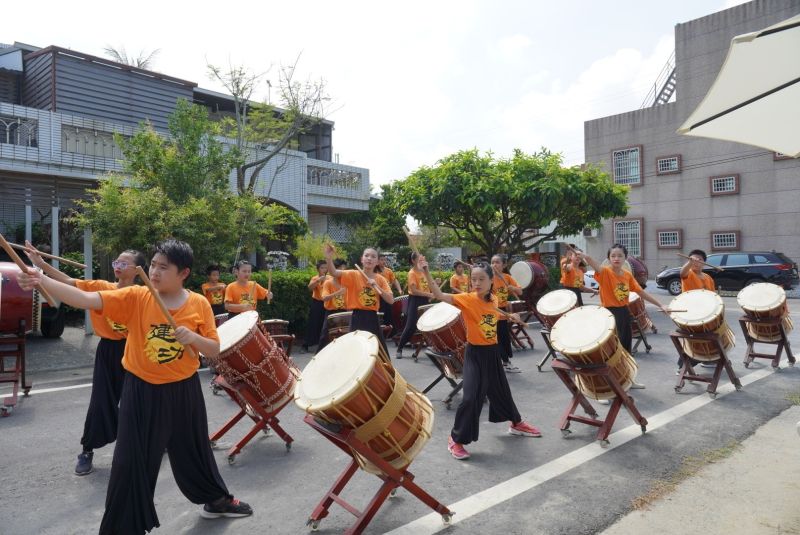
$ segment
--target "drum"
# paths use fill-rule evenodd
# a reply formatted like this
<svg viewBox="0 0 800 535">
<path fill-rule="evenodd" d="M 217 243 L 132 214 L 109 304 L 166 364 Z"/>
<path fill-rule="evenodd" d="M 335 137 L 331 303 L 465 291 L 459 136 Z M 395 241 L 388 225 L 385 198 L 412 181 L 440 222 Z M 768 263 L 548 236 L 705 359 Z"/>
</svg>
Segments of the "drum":
<svg viewBox="0 0 800 535">
<path fill-rule="evenodd" d="M 396 296 L 392 305 L 392 321 L 394 333 L 398 336 L 404 331 L 405 321 L 408 303 L 408 295 Z"/>
<path fill-rule="evenodd" d="M 746 287 L 737 294 L 737 301 L 746 314 L 757 319 L 780 319 L 786 335 L 793 329 L 793 323 L 791 319 L 784 289 L 777 285 L 770 283 L 758 283 Z M 755 340 L 763 342 L 778 342 L 782 337 L 778 323 L 772 325 L 747 323 L 748 334 Z"/>
<path fill-rule="evenodd" d="M 717 293 L 703 289 L 699 289 L 681 293 L 670 302 L 669 309 L 686 310 L 686 312 L 673 312 L 669 315 L 673 321 L 681 330 L 692 333 L 715 333 L 719 335 L 722 347 L 726 351 L 735 345 L 735 338 L 724 317 L 724 305 L 722 299 Z M 720 358 L 716 345 L 709 341 L 701 340 L 682 339 L 683 348 L 687 355 L 697 360 L 704 361 L 714 361 Z"/>
<path fill-rule="evenodd" d="M 262 320 L 260 324 L 262 332 L 271 336 L 282 335 L 289 335 L 289 321 L 278 319 L 269 319 L 267 320 Z"/>
<path fill-rule="evenodd" d="M 520 285 L 523 289 L 525 294 L 537 295 L 545 292 L 548 286 L 548 272 L 544 265 L 535 261 L 518 261 L 513 264 L 509 270 L 510 274 Z"/>
<path fill-rule="evenodd" d="M 17 274 L 21 271 L 15 263 L 0 262 L 0 333 L 17 333 L 20 329 L 20 321 L 24 322 L 26 332 L 30 332 L 39 327 L 33 323 L 36 318 L 32 311 L 36 308 L 38 317 L 38 292 L 25 291 L 17 284 Z"/>
<path fill-rule="evenodd" d="M 377 337 L 364 331 L 356 331 L 339 337 L 313 357 L 301 374 L 296 392 L 295 404 L 319 420 L 352 428 L 357 438 L 393 467 L 400 470 L 408 466 L 430 438 L 433 426 L 433 408 L 428 398 L 411 387 L 392 366 Z M 377 474 L 382 472 L 374 465 L 353 451 L 363 470 Z"/>
<path fill-rule="evenodd" d="M 632 317 L 631 327 L 634 335 L 640 334 L 640 326 L 642 331 L 650 330 L 655 326 L 646 310 L 644 302 L 637 293 L 631 292 L 629 295 L 628 309 Z"/>
<path fill-rule="evenodd" d="M 226 313 L 217 314 L 214 318 L 216 327 L 219 327 L 229 319 L 229 315 L 226 311 Z"/>
<path fill-rule="evenodd" d="M 262 332 L 258 326 L 258 313 L 253 310 L 239 314 L 226 322 L 217 330 L 220 340 L 220 355 L 211 361 L 217 371 L 230 385 L 245 384 L 261 402 L 261 406 L 268 412 L 275 413 L 292 400 L 298 373 L 294 364 L 286 355 L 283 349 Z"/>
<path fill-rule="evenodd" d="M 461 376 L 463 367 L 465 347 L 467 342 L 466 333 L 466 328 L 459 309 L 447 303 L 438 303 L 433 305 L 426 305 L 427 311 L 418 319 L 417 326 L 428 346 L 438 353 L 451 354 L 460 362 L 462 366 L 455 367 L 451 361 L 443 359 L 437 360 L 441 365 L 446 376 L 455 379 Z"/>
<path fill-rule="evenodd" d="M 350 330 L 350 324 L 352 315 L 352 311 L 346 311 L 328 315 L 327 320 L 329 342 L 349 332 Z M 383 324 L 383 313 L 379 312 L 378 313 L 379 326 Z M 386 329 L 384 329 L 384 334 L 386 333 Z"/>
<path fill-rule="evenodd" d="M 547 293 L 539 299 L 536 305 L 538 316 L 544 328 L 552 331 L 552 329 L 558 319 L 564 314 L 577 306 L 577 296 L 573 291 L 565 289 L 559 289 Z"/>
<path fill-rule="evenodd" d="M 567 357 L 571 361 L 583 364 L 606 364 L 611 370 L 612 374 L 624 391 L 628 390 L 635 379 L 638 369 L 636 363 L 629 353 L 620 345 L 616 333 L 616 324 L 614 316 L 605 308 L 594 305 L 586 305 L 569 311 L 562 315 L 551 331 L 550 335 L 553 348 Z M 576 384 L 585 396 L 599 400 L 610 399 L 616 396 L 603 378 L 588 371 L 582 371 L 575 376 Z"/>
</svg>

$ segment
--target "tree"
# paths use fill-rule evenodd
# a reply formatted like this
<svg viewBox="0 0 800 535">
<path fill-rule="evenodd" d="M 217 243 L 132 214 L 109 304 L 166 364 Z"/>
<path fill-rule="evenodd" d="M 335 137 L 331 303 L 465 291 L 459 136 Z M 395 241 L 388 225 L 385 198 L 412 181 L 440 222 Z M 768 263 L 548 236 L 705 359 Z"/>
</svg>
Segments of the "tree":
<svg viewBox="0 0 800 535">
<path fill-rule="evenodd" d="M 104 49 L 105 54 L 117 62 L 142 69 L 150 69 L 155 58 L 160 52 L 160 49 L 154 49 L 148 53 L 144 50 L 140 51 L 138 56 L 129 56 L 124 47 L 116 48 L 108 44 Z"/>
<path fill-rule="evenodd" d="M 397 203 L 395 190 L 393 185 L 385 184 L 380 186 L 380 194 L 371 196 L 368 211 L 353 212 L 333 215 L 333 220 L 338 223 L 343 223 L 351 229 L 351 233 L 359 229 L 365 229 L 367 235 L 363 237 L 371 242 L 366 246 L 388 249 L 407 244 L 407 240 L 403 231 L 406 221 L 404 212 L 398 212 L 396 208 Z"/>
<path fill-rule="evenodd" d="M 236 170 L 237 189 L 241 193 L 254 191 L 259 176 L 270 161 L 283 154 L 285 159 L 276 166 L 267 189 L 268 198 L 275 178 L 286 163 L 285 149 L 293 147 L 299 134 L 310 130 L 325 118 L 325 103 L 329 100 L 326 83 L 323 79 L 300 82 L 296 80 L 296 71 L 299 60 L 299 55 L 294 64 L 280 67 L 278 71 L 278 87 L 279 107 L 272 106 L 271 102 L 256 103 L 251 100 L 261 80 L 267 73 L 256 74 L 241 66 L 229 65 L 227 70 L 208 64 L 210 77 L 220 82 L 233 97 L 235 108 L 234 118 L 221 121 L 224 135 L 235 140 L 236 147 L 245 157 Z M 266 148 L 265 156 L 251 158 L 255 146 Z"/>
<path fill-rule="evenodd" d="M 218 139 L 218 126 L 209 119 L 205 109 L 180 100 L 169 121 L 169 135 L 161 136 L 147 123 L 130 139 L 116 138 L 124 157 L 125 176 L 111 176 L 99 183 L 90 200 L 80 202 L 81 211 L 74 217 L 79 226 L 93 228 L 97 250 L 113 255 L 124 249 L 133 248 L 148 251 L 155 242 L 171 236 L 186 241 L 194 248 L 196 270 L 209 263 L 224 261 L 233 262 L 242 248 L 253 251 L 260 250 L 262 240 L 276 238 L 281 225 L 297 225 L 295 218 L 287 216 L 285 207 L 267 204 L 251 195 L 238 195 L 231 191 L 228 178 L 233 169 L 242 161 L 236 149 L 226 151 Z"/>
<path fill-rule="evenodd" d="M 405 179 L 393 185 L 396 213 L 411 215 L 423 225 L 442 226 L 451 229 L 460 241 L 472 243 L 489 255 L 502 251 L 510 254 L 525 252 L 543 241 L 580 232 L 584 227 L 597 227 L 604 218 L 621 216 L 627 213 L 627 188 L 613 183 L 606 174 L 593 167 L 563 167 L 561 156 L 544 150 L 530 155 L 516 149 L 510 159 L 495 159 L 491 153 L 481 154 L 476 150 L 461 151 L 444 158 L 433 167 L 421 167 Z M 550 233 L 542 235 L 538 231 L 555 220 L 556 224 Z"/>
</svg>

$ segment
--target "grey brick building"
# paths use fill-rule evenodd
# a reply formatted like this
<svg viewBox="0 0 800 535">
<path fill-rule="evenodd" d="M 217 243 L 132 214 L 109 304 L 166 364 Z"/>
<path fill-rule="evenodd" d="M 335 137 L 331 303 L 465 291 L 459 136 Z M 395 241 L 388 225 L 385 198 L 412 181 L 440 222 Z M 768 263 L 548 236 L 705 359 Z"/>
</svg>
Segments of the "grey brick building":
<svg viewBox="0 0 800 535">
<path fill-rule="evenodd" d="M 585 161 L 603 167 L 618 183 L 630 185 L 629 201 L 630 209 L 626 217 L 605 223 L 597 236 L 587 239 L 588 250 L 592 255 L 603 256 L 608 246 L 615 241 L 624 243 L 633 255 L 642 257 L 653 275 L 662 267 L 679 265 L 680 261 L 675 252 L 700 248 L 710 252 L 730 250 L 778 250 L 800 262 L 800 159 L 791 159 L 753 146 L 677 135 L 676 130 L 700 102 L 713 82 L 725 58 L 732 37 L 761 29 L 800 13 L 800 0 L 756 0 L 675 26 L 675 59 L 673 75 L 654 104 L 638 110 L 585 122 Z M 674 90 L 674 100 L 668 95 Z"/>
</svg>

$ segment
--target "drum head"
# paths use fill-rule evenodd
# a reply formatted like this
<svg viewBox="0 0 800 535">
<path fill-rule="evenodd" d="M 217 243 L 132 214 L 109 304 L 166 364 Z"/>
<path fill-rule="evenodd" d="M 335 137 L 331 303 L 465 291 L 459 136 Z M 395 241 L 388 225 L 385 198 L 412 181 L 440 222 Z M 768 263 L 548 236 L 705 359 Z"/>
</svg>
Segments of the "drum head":
<svg viewBox="0 0 800 535">
<path fill-rule="evenodd" d="M 556 316 L 562 314 L 574 308 L 577 304 L 577 295 L 570 290 L 564 289 L 558 289 L 550 292 L 541 297 L 536 306 L 538 312 L 543 315 L 548 316 Z"/>
<path fill-rule="evenodd" d="M 604 308 L 596 305 L 586 305 L 569 311 L 563 315 L 552 329 L 550 335 L 553 347 L 558 351 L 567 355 L 574 354 L 581 354 L 596 349 L 611 337 L 615 335 L 616 329 L 615 319 L 611 312 Z"/>
<path fill-rule="evenodd" d="M 525 289 L 532 283 L 533 277 L 533 272 L 527 261 L 518 261 L 512 265 L 509 271 L 510 275 L 519 283 L 521 288 Z"/>
<path fill-rule="evenodd" d="M 233 318 L 228 320 L 216 329 L 220 340 L 220 352 L 221 354 L 227 351 L 247 336 L 247 335 L 258 323 L 259 317 L 257 311 L 249 311 L 238 314 Z"/>
<path fill-rule="evenodd" d="M 630 292 L 629 297 L 629 303 L 631 304 L 635 302 L 640 299 L 640 296 L 635 292 Z"/>
<path fill-rule="evenodd" d="M 261 324 L 273 324 L 288 325 L 290 321 L 279 319 L 268 319 L 266 320 L 262 320 Z"/>
<path fill-rule="evenodd" d="M 687 291 L 679 295 L 672 300 L 669 306 L 670 309 L 685 310 L 685 312 L 673 312 L 669 315 L 673 321 L 680 326 L 701 326 L 715 319 L 723 314 L 724 306 L 722 299 L 717 293 L 703 289 Z"/>
<path fill-rule="evenodd" d="M 432 332 L 440 329 L 456 320 L 461 313 L 459 309 L 448 303 L 441 302 L 433 305 L 418 318 L 417 325 L 418 330 L 422 332 Z"/>
<path fill-rule="evenodd" d="M 344 400 L 354 393 L 372 372 L 379 358 L 380 345 L 377 337 L 367 331 L 355 331 L 339 337 L 329 344 L 313 357 L 302 372 L 295 391 L 295 403 L 302 409 L 308 412 L 323 411 Z"/>
<path fill-rule="evenodd" d="M 781 305 L 785 302 L 786 298 L 784 289 L 777 285 L 770 283 L 757 283 L 746 287 L 739 292 L 737 296 L 737 300 L 740 306 L 744 309 L 756 312 L 773 310 Z"/>
</svg>

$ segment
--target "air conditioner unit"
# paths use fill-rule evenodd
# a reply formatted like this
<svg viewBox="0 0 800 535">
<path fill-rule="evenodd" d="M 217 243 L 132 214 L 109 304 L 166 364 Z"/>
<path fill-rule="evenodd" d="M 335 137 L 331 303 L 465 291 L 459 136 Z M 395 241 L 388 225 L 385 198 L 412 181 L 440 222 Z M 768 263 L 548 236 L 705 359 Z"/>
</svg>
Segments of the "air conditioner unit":
<svg viewBox="0 0 800 535">
<path fill-rule="evenodd" d="M 587 238 L 594 238 L 598 237 L 598 229 L 587 227 L 583 229 L 583 236 Z"/>
</svg>

